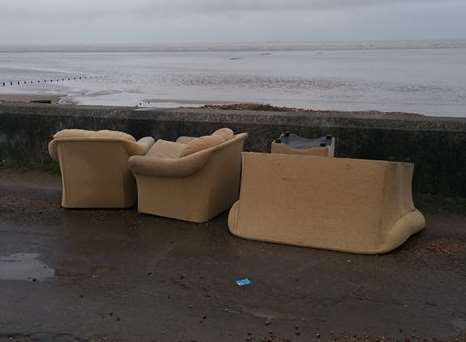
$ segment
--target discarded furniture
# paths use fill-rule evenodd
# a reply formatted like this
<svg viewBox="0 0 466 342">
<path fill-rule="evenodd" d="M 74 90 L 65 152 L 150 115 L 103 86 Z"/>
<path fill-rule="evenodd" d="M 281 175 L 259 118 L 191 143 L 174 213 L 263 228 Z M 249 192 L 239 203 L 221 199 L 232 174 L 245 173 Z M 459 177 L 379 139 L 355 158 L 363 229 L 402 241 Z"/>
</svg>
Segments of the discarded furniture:
<svg viewBox="0 0 466 342">
<path fill-rule="evenodd" d="M 160 140 L 153 146 L 146 156 L 134 156 L 129 159 L 129 163 L 131 170 L 136 177 L 138 190 L 138 212 L 199 223 L 208 221 L 222 212 L 230 208 L 238 198 L 241 172 L 241 154 L 247 134 L 243 133 L 235 135 L 228 129 L 223 129 L 215 132 L 211 135 L 198 138 L 184 137 L 175 142 Z"/>
<path fill-rule="evenodd" d="M 331 136 L 327 136 L 315 139 L 308 139 L 287 132 L 282 134 L 279 138 L 272 142 L 271 151 L 272 153 L 289 154 L 300 154 L 317 156 L 328 157 L 334 157 L 335 153 L 335 138 Z"/>
<path fill-rule="evenodd" d="M 137 197 L 135 181 L 128 168 L 128 157 L 135 155 L 144 155 L 154 142 L 153 138 L 147 137 L 137 141 L 131 136 L 125 133 L 116 131 L 91 131 L 70 129 L 60 131 L 54 135 L 53 139 L 49 144 L 49 152 L 51 157 L 59 162 L 62 176 L 62 206 L 66 208 L 127 208 L 135 205 Z"/>
<path fill-rule="evenodd" d="M 243 153 L 243 166 L 240 198 L 231 209 L 228 222 L 230 231 L 237 236 L 250 239 L 333 250 L 367 254 L 375 254 L 388 252 L 398 247 L 411 236 L 424 228 L 425 220 L 423 216 L 414 206 L 412 198 L 412 188 L 413 164 L 405 163 L 278 154 Z"/>
</svg>

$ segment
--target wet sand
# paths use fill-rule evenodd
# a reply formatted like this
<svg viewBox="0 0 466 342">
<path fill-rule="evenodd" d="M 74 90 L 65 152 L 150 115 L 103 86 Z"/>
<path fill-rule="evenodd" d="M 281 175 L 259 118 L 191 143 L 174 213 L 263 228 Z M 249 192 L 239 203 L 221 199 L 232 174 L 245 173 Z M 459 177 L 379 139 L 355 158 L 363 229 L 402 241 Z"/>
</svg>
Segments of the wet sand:
<svg viewBox="0 0 466 342">
<path fill-rule="evenodd" d="M 0 103 L 36 103 L 55 104 L 59 103 L 60 99 L 64 97 L 64 95 L 48 95 L 26 94 L 0 94 Z"/>
</svg>

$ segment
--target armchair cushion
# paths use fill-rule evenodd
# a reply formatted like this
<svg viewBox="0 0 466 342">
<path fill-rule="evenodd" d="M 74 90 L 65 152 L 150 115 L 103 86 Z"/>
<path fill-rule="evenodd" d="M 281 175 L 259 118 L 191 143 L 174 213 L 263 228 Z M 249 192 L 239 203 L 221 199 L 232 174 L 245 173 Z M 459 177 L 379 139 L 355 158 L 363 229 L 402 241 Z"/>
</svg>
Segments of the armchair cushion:
<svg viewBox="0 0 466 342">
<path fill-rule="evenodd" d="M 175 142 L 167 141 L 160 138 L 150 149 L 147 154 L 147 156 L 158 158 L 164 158 L 175 159 L 180 157 L 186 148 L 186 144 Z"/>
<path fill-rule="evenodd" d="M 191 141 L 197 138 L 198 137 L 183 136 L 181 136 L 177 138 L 176 142 L 179 143 L 186 144 Z"/>
<path fill-rule="evenodd" d="M 184 149 L 181 155 L 181 157 L 187 156 L 192 154 L 221 144 L 225 142 L 224 138 L 220 136 L 216 135 L 208 135 L 210 136 L 205 136 L 194 139 L 190 141 L 186 144 Z"/>
<path fill-rule="evenodd" d="M 152 137 L 144 137 L 139 140 L 135 143 L 130 141 L 125 141 L 125 143 L 127 150 L 130 155 L 143 155 L 147 154 L 150 148 L 151 148 L 155 141 Z"/>
<path fill-rule="evenodd" d="M 174 178 L 179 177 L 187 177 L 192 175 L 202 169 L 209 159 L 212 154 L 212 150 L 203 151 L 181 158 L 161 158 L 150 156 L 131 156 L 128 161 L 129 167 L 133 174 L 154 177 L 170 177 Z"/>
<path fill-rule="evenodd" d="M 223 128 L 216 131 L 208 136 L 203 136 L 198 138 L 184 137 L 178 138 L 177 142 L 186 144 L 186 149 L 182 152 L 181 157 L 189 155 L 221 144 L 227 141 L 232 139 L 234 137 L 234 133 L 231 129 L 227 128 Z"/>
<path fill-rule="evenodd" d="M 218 130 L 211 134 L 213 135 L 222 137 L 225 140 L 223 141 L 227 141 L 233 138 L 234 136 L 234 131 L 228 128 L 223 128 Z"/>
</svg>

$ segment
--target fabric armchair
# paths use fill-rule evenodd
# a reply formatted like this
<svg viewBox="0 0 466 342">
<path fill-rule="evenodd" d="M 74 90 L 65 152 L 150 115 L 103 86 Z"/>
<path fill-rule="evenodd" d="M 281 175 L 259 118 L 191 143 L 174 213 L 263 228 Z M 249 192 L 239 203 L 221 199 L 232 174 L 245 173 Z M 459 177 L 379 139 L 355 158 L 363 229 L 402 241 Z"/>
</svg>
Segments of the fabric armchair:
<svg viewBox="0 0 466 342">
<path fill-rule="evenodd" d="M 49 153 L 51 158 L 59 162 L 62 179 L 62 207 L 67 208 L 126 208 L 134 206 L 137 200 L 135 181 L 128 168 L 128 157 L 135 155 L 144 155 L 154 143 L 154 138 L 146 137 L 137 141 L 131 136 L 122 132 L 106 131 L 64 130 L 57 133 L 49 144 Z"/>
<path fill-rule="evenodd" d="M 134 156 L 129 159 L 129 167 L 136 178 L 138 190 L 138 211 L 144 213 L 199 223 L 208 221 L 222 212 L 230 208 L 238 198 L 241 172 L 241 154 L 247 134 L 236 134 L 224 142 L 185 156 L 181 156 L 182 152 L 188 145 L 177 142 L 157 142 L 153 147 L 154 152 L 150 152 L 145 156 Z M 160 143 L 164 147 L 158 149 Z"/>
</svg>

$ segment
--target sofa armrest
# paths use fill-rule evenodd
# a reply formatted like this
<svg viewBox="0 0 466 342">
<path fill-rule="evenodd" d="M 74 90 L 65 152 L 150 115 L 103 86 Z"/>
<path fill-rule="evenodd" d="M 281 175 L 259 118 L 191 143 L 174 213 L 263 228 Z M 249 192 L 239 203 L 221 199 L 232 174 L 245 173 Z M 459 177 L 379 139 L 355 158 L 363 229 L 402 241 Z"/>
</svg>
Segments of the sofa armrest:
<svg viewBox="0 0 466 342">
<path fill-rule="evenodd" d="M 133 156 L 129 158 L 129 167 L 134 175 L 140 175 L 156 177 L 187 177 L 192 175 L 202 169 L 209 159 L 213 152 L 214 151 L 203 151 L 186 157 L 173 159 L 167 158 L 161 158 L 146 156 Z"/>
</svg>

